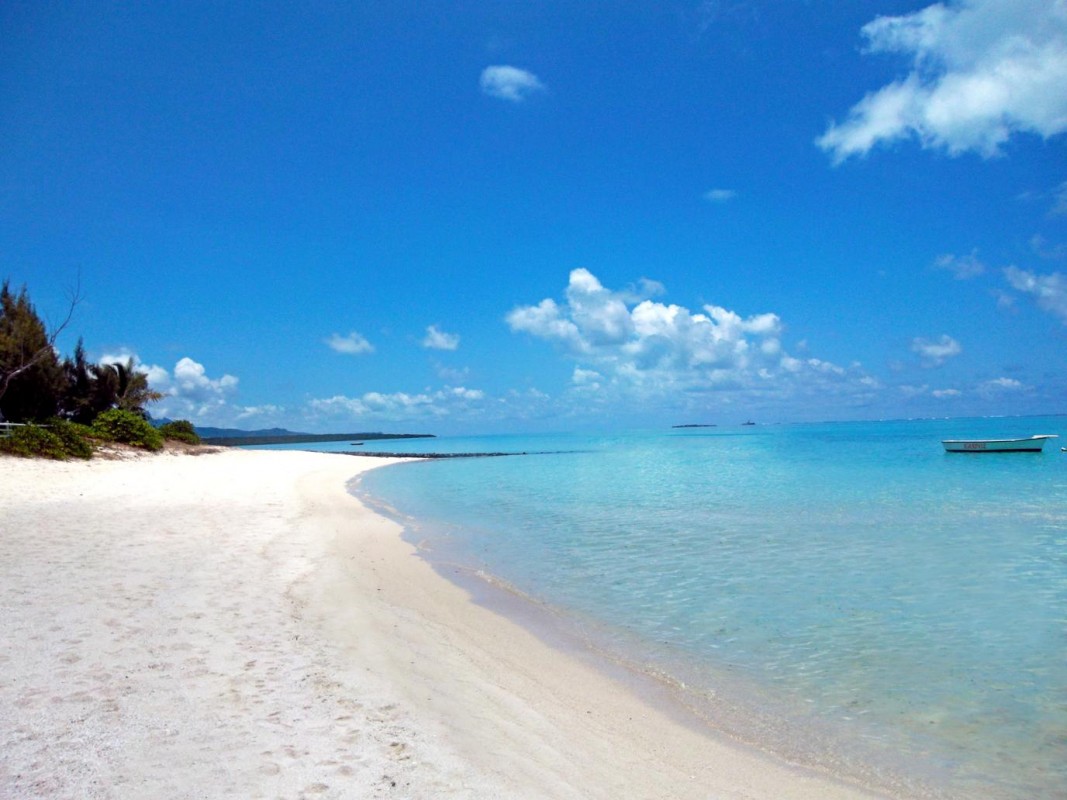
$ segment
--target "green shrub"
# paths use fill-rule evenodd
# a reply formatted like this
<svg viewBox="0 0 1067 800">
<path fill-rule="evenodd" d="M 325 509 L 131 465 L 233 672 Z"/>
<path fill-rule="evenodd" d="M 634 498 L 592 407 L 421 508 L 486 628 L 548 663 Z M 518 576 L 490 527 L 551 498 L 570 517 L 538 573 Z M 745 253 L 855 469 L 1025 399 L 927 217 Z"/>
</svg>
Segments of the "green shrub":
<svg viewBox="0 0 1067 800">
<path fill-rule="evenodd" d="M 8 436 L 0 439 L 0 451 L 22 457 L 45 457 L 58 460 L 66 460 L 68 456 L 63 440 L 53 432 L 41 426 L 28 424 L 17 428 Z"/>
<path fill-rule="evenodd" d="M 163 425 L 158 429 L 165 439 L 179 441 L 194 445 L 202 443 L 192 423 L 186 420 L 176 420 Z"/>
<path fill-rule="evenodd" d="M 87 426 L 61 419 L 55 418 L 48 422 L 48 430 L 60 440 L 67 455 L 77 458 L 88 459 L 92 457 L 93 449 L 89 440 L 92 435 L 92 430 Z"/>
<path fill-rule="evenodd" d="M 148 450 L 157 451 L 163 448 L 163 435 L 138 414 L 120 409 L 111 409 L 98 415 L 91 426 L 95 436 L 110 441 L 125 443 Z"/>
</svg>

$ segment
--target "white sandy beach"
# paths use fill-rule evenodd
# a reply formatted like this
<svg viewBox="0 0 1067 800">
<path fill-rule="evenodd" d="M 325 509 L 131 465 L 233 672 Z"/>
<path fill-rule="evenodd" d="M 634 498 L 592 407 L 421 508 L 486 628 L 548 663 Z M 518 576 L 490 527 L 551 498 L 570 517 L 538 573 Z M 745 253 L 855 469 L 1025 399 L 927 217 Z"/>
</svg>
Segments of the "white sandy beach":
<svg viewBox="0 0 1067 800">
<path fill-rule="evenodd" d="M 196 456 L 167 454 L 126 460 L 60 463 L 0 457 L 0 797 L 113 798 L 707 798 L 827 800 L 877 797 L 678 722 L 588 663 L 555 650 L 509 619 L 472 602 L 465 591 L 436 574 L 400 536 L 399 526 L 363 508 L 344 488 L 351 476 L 384 463 L 377 459 L 315 453 L 227 451 Z"/>
</svg>

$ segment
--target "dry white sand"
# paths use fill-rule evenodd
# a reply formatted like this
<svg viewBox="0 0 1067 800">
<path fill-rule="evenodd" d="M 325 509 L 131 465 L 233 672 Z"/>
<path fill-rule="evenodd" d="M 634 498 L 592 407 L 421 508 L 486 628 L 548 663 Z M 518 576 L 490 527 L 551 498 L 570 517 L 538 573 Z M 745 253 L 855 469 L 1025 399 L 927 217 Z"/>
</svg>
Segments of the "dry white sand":
<svg viewBox="0 0 1067 800">
<path fill-rule="evenodd" d="M 557 651 L 511 621 L 471 601 L 465 591 L 436 574 L 400 537 L 399 526 L 366 510 L 345 489 L 346 480 L 381 460 L 315 453 L 230 451 L 199 456 L 168 454 L 131 460 L 58 463 L 0 457 L 0 798 L 256 798 L 260 797 L 837 799 L 875 796 L 680 724 L 585 662 Z"/>
</svg>

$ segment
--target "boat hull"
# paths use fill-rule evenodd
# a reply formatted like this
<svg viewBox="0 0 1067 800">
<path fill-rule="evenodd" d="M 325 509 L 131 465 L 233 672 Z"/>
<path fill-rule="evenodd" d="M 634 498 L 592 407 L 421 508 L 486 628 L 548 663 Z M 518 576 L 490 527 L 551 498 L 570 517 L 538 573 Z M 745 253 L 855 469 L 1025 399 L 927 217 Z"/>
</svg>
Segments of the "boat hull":
<svg viewBox="0 0 1067 800">
<path fill-rule="evenodd" d="M 1057 437 L 1054 435 L 1039 435 L 1030 437 L 1018 439 L 957 440 L 942 440 L 946 452 L 1042 452 L 1046 439 Z"/>
</svg>

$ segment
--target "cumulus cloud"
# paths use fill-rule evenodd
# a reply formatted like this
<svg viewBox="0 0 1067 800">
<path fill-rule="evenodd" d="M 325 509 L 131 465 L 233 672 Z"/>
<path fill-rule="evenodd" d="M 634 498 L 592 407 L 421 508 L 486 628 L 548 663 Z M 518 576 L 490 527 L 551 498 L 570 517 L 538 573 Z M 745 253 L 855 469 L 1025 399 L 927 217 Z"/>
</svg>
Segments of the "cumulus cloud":
<svg viewBox="0 0 1067 800">
<path fill-rule="evenodd" d="M 370 353 L 374 351 L 374 347 L 360 334 L 354 331 L 345 336 L 335 333 L 324 341 L 327 345 L 336 352 L 344 354 L 354 354 Z"/>
<path fill-rule="evenodd" d="M 737 196 L 737 192 L 731 189 L 715 188 L 704 193 L 704 198 L 710 202 L 718 204 L 725 203 L 733 199 Z"/>
<path fill-rule="evenodd" d="M 488 96 L 516 103 L 520 103 L 533 94 L 544 91 L 546 88 L 536 75 L 523 69 L 507 65 L 487 66 L 480 75 L 480 89 Z"/>
<path fill-rule="evenodd" d="M 459 334 L 453 334 L 440 331 L 435 325 L 431 325 L 427 328 L 426 335 L 422 341 L 422 346 L 429 349 L 453 351 L 459 348 L 460 338 Z"/>
<path fill-rule="evenodd" d="M 938 390 L 933 390 L 930 394 L 939 399 L 947 399 L 959 397 L 962 393 L 956 389 L 942 389 Z"/>
<path fill-rule="evenodd" d="M 367 392 L 358 397 L 340 395 L 308 401 L 309 410 L 318 415 L 336 418 L 397 421 L 430 420 L 459 414 L 477 408 L 486 399 L 483 391 L 460 386 L 411 394 L 403 392 L 389 393 Z"/>
<path fill-rule="evenodd" d="M 98 361 L 102 364 L 118 364 L 125 366 L 132 361 L 135 371 L 146 375 L 150 388 L 161 392 L 165 391 L 164 387 L 169 386 L 170 376 L 167 370 L 159 366 L 146 364 L 141 361 L 137 354 L 129 350 L 122 349 L 116 353 L 105 353 Z"/>
<path fill-rule="evenodd" d="M 825 385 L 852 379 L 852 371 L 816 358 L 797 359 L 784 352 L 780 339 L 784 327 L 777 314 L 765 313 L 745 317 L 724 307 L 708 304 L 696 313 L 682 306 L 645 299 L 638 301 L 627 292 L 608 289 L 587 269 L 572 270 L 562 304 L 548 297 L 537 304 L 516 307 L 505 318 L 512 331 L 552 342 L 576 363 L 571 385 L 585 391 L 594 386 L 628 395 L 664 396 L 722 390 L 787 391 L 803 383 Z"/>
<path fill-rule="evenodd" d="M 1004 273 L 1010 285 L 1018 291 L 1031 295 L 1040 308 L 1060 318 L 1063 323 L 1067 326 L 1067 277 L 1058 272 L 1042 275 L 1012 266 L 1005 269 Z"/>
<path fill-rule="evenodd" d="M 219 378 L 209 378 L 203 365 L 188 357 L 181 358 L 175 365 L 172 372 L 161 366 L 143 363 L 135 352 L 123 350 L 116 353 L 106 353 L 99 359 L 102 364 L 127 364 L 132 360 L 135 371 L 147 375 L 150 388 L 167 396 L 161 403 L 177 400 L 194 405 L 212 405 L 224 402 L 224 398 L 236 390 L 239 382 L 238 378 L 227 374 Z"/>
<path fill-rule="evenodd" d="M 170 371 L 160 365 L 144 364 L 135 353 L 126 350 L 116 353 L 106 354 L 100 359 L 101 363 L 128 363 L 132 358 L 135 370 L 147 376 L 150 388 L 164 394 L 163 399 L 154 402 L 149 410 L 154 416 L 187 419 L 199 424 L 231 421 L 242 416 L 257 416 L 267 412 L 265 408 L 242 409 L 230 403 L 237 390 L 240 380 L 233 375 L 225 374 L 217 378 L 210 377 L 204 365 L 188 357 L 181 358 Z"/>
<path fill-rule="evenodd" d="M 940 366 L 948 359 L 959 355 L 962 351 L 962 346 L 954 339 L 947 335 L 942 335 L 937 341 L 931 341 L 921 338 L 913 338 L 911 345 L 912 351 L 920 355 L 925 366 Z"/>
<path fill-rule="evenodd" d="M 254 420 L 260 424 L 276 423 L 286 411 L 283 407 L 271 404 L 244 406 L 233 403 L 239 389 L 239 378 L 229 374 L 211 378 L 204 365 L 189 357 L 182 357 L 170 370 L 161 366 L 142 362 L 136 353 L 125 348 L 116 352 L 106 353 L 99 359 L 99 363 L 127 365 L 132 358 L 135 370 L 146 375 L 151 389 L 164 394 L 163 398 L 150 404 L 148 409 L 155 418 L 187 419 L 197 425 L 227 425 Z"/>
<path fill-rule="evenodd" d="M 1067 2 L 1061 0 L 959 0 L 932 5 L 908 15 L 878 17 L 861 29 L 870 53 L 900 53 L 910 60 L 909 75 L 867 95 L 853 107 L 844 123 L 832 124 L 816 143 L 839 163 L 852 156 L 867 154 L 875 145 L 916 137 L 923 147 L 943 149 L 953 156 L 969 151 L 993 157 L 1014 133 L 1032 133 L 1048 139 L 1067 130 Z"/>
<path fill-rule="evenodd" d="M 186 356 L 177 362 L 173 370 L 171 391 L 173 395 L 198 402 L 210 402 L 218 400 L 237 388 L 238 378 L 227 374 L 217 379 L 209 378 L 203 365 Z"/>
<path fill-rule="evenodd" d="M 603 380 L 603 376 L 594 370 L 585 369 L 576 366 L 573 371 L 571 380 L 574 387 L 581 389 L 596 391 L 600 389 Z"/>
<path fill-rule="evenodd" d="M 968 255 L 960 256 L 949 254 L 940 255 L 934 262 L 933 268 L 950 272 L 956 280 L 968 280 L 983 274 L 986 270 L 985 266 L 977 257 L 977 250 Z"/>
</svg>

